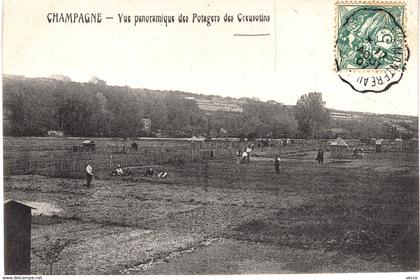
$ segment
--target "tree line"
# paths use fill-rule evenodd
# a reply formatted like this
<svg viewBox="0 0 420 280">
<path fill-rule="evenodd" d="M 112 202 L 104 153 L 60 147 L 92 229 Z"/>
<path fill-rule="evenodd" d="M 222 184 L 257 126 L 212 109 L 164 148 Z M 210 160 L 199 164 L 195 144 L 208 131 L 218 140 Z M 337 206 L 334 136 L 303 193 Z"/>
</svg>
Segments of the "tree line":
<svg viewBox="0 0 420 280">
<path fill-rule="evenodd" d="M 52 78 L 29 78 L 9 76 L 3 77 L 3 92 L 4 136 L 46 136 L 49 130 L 64 131 L 66 136 L 97 137 L 124 137 L 147 136 L 188 137 L 194 136 L 256 138 L 318 138 L 324 136 L 322 132 L 331 122 L 329 112 L 326 108 L 321 93 L 310 93 L 302 95 L 295 106 L 287 106 L 274 102 L 264 102 L 248 99 L 242 105 L 242 112 L 203 112 L 198 106 L 196 100 L 184 97 L 192 96 L 196 99 L 210 99 L 215 96 L 198 95 L 177 91 L 162 91 L 107 85 L 105 81 L 94 77 L 87 83 L 75 82 L 66 77 L 57 75 Z M 151 120 L 152 125 L 150 134 L 143 129 L 144 118 Z"/>
<path fill-rule="evenodd" d="M 117 86 L 108 86 L 105 81 L 95 78 L 87 83 L 77 83 L 63 77 L 54 77 L 57 79 L 37 78 L 3 78 L 3 98 L 5 118 L 7 122 L 4 126 L 4 134 L 14 136 L 45 136 L 49 130 L 64 131 L 67 136 L 104 137 L 120 137 L 145 136 L 142 119 L 147 118 L 151 119 L 152 127 L 152 136 L 157 134 L 174 137 L 183 137 L 195 135 L 230 137 L 291 137 L 297 135 L 297 123 L 293 115 L 293 110 L 283 105 L 256 101 L 249 102 L 244 104 L 242 113 L 216 112 L 209 114 L 200 110 L 196 101 L 185 97 L 186 93 L 175 91 L 160 91 Z M 200 94 L 199 98 L 210 98 Z"/>
</svg>

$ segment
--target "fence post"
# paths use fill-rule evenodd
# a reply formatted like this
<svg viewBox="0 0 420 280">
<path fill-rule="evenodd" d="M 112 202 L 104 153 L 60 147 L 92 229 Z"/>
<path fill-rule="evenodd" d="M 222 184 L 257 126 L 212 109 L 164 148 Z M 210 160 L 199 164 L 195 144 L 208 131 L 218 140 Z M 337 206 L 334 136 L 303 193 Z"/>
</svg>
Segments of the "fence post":
<svg viewBox="0 0 420 280">
<path fill-rule="evenodd" d="M 207 160 L 205 160 L 204 171 L 205 187 L 205 192 L 207 192 L 208 186 L 208 176 L 209 178 L 208 171 L 208 164 Z"/>
</svg>

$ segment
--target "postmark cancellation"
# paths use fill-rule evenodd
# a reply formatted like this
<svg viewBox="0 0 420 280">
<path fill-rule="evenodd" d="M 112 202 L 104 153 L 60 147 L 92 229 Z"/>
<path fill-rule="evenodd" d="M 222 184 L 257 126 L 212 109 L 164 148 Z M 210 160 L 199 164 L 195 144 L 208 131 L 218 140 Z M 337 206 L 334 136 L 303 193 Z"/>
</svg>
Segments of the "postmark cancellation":
<svg viewBox="0 0 420 280">
<path fill-rule="evenodd" d="M 409 51 L 404 30 L 406 21 L 406 7 L 404 3 L 400 2 L 338 2 L 336 5 L 336 55 L 335 59 L 336 69 L 341 80 L 349 85 L 356 91 L 364 93 L 367 92 L 382 92 L 387 90 L 401 80 L 409 57 Z"/>
</svg>

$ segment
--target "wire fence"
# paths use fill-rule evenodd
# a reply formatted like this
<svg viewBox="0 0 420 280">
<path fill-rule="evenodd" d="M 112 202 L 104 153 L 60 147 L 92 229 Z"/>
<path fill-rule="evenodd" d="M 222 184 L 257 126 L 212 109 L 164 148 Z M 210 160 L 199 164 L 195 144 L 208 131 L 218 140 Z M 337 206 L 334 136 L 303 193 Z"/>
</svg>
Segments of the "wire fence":
<svg viewBox="0 0 420 280">
<path fill-rule="evenodd" d="M 117 165 L 127 168 L 130 167 L 171 164 L 177 165 L 205 160 L 211 158 L 211 150 L 195 150 L 175 152 L 171 151 L 163 152 L 156 150 L 135 154 L 114 154 L 92 153 L 75 153 L 69 154 L 68 158 L 54 158 L 31 160 L 4 160 L 4 175 L 18 175 L 33 174 L 53 176 L 76 177 L 84 175 L 86 165 L 91 160 L 95 168 L 95 172 L 103 172 L 108 173 L 115 169 Z M 227 159 L 231 157 L 231 154 L 227 152 L 218 152 L 218 159 Z"/>
<path fill-rule="evenodd" d="M 100 147 L 94 151 L 76 151 L 69 146 L 65 149 L 54 149 L 58 147 L 50 147 L 46 149 L 40 149 L 45 147 L 38 147 L 29 149 L 34 147 L 5 147 L 5 157 L 3 161 L 4 175 L 13 175 L 34 174 L 63 177 L 75 177 L 84 176 L 85 168 L 89 160 L 93 162 L 96 172 L 103 172 L 108 173 L 115 169 L 118 164 L 124 167 L 143 167 L 155 165 L 177 165 L 206 160 L 212 158 L 225 161 L 236 161 L 238 150 L 244 150 L 248 145 L 253 145 L 252 156 L 266 156 L 271 157 L 279 153 L 283 154 L 316 150 L 321 147 L 328 151 L 330 142 L 323 140 L 315 140 L 289 139 L 284 141 L 283 140 L 271 141 L 266 145 L 260 145 L 256 142 L 211 142 L 191 143 L 180 145 L 140 145 L 136 150 L 122 146 L 112 146 Z M 394 151 L 418 152 L 418 141 L 406 141 L 401 145 L 394 141 L 384 141 L 382 151 L 387 152 Z M 374 151 L 376 146 L 372 143 L 366 144 L 359 140 L 347 140 L 349 147 L 358 147 Z"/>
</svg>

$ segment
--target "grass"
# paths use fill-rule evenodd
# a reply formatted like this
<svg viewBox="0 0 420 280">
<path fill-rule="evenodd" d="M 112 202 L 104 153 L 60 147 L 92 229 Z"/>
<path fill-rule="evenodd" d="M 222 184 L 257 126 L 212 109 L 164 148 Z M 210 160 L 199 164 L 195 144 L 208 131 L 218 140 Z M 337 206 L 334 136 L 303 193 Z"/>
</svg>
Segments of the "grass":
<svg viewBox="0 0 420 280">
<path fill-rule="evenodd" d="M 418 271 L 418 163 L 416 154 L 393 153 L 367 154 L 366 158 L 343 163 L 328 161 L 323 165 L 314 164 L 314 152 L 305 152 L 298 156 L 292 155 L 281 163 L 282 174 L 275 174 L 272 160 L 251 161 L 247 166 L 216 158 L 206 163 L 157 166 L 170 174 L 167 179 L 145 179 L 142 174 L 135 172 L 130 180 L 114 178 L 95 180 L 92 188 L 85 188 L 83 179 L 50 178 L 30 175 L 6 177 L 4 185 L 5 198 L 48 203 L 64 210 L 51 217 L 33 217 L 33 246 L 41 246 L 42 236 L 48 234 L 54 237 L 75 238 L 75 243 L 62 252 L 68 260 L 57 264 L 59 274 L 102 274 L 117 273 L 156 258 L 166 258 L 181 248 L 192 248 L 210 238 L 218 237 L 235 247 L 240 241 L 250 245 L 238 245 L 238 255 L 231 258 L 250 258 L 250 248 L 258 247 L 260 253 L 249 260 L 252 264 L 246 271 L 225 259 L 225 268 L 231 273 L 270 271 L 272 273 L 292 272 L 393 271 Z M 154 272 L 177 273 L 196 260 L 183 256 L 155 266 Z M 220 263 L 211 258 L 202 269 L 196 264 L 190 266 L 192 272 L 211 273 L 218 270 Z M 199 260 L 215 246 L 217 254 L 230 256 L 217 243 L 193 252 Z M 42 273 L 42 265 L 32 258 L 33 273 Z M 268 253 L 278 264 L 262 262 Z M 173 264 L 185 257 L 186 264 L 177 266 Z M 132 273 L 147 273 L 147 271 L 136 271 Z M 370 264 L 358 268 L 361 263 Z M 299 266 L 304 261 L 307 265 Z"/>
</svg>

